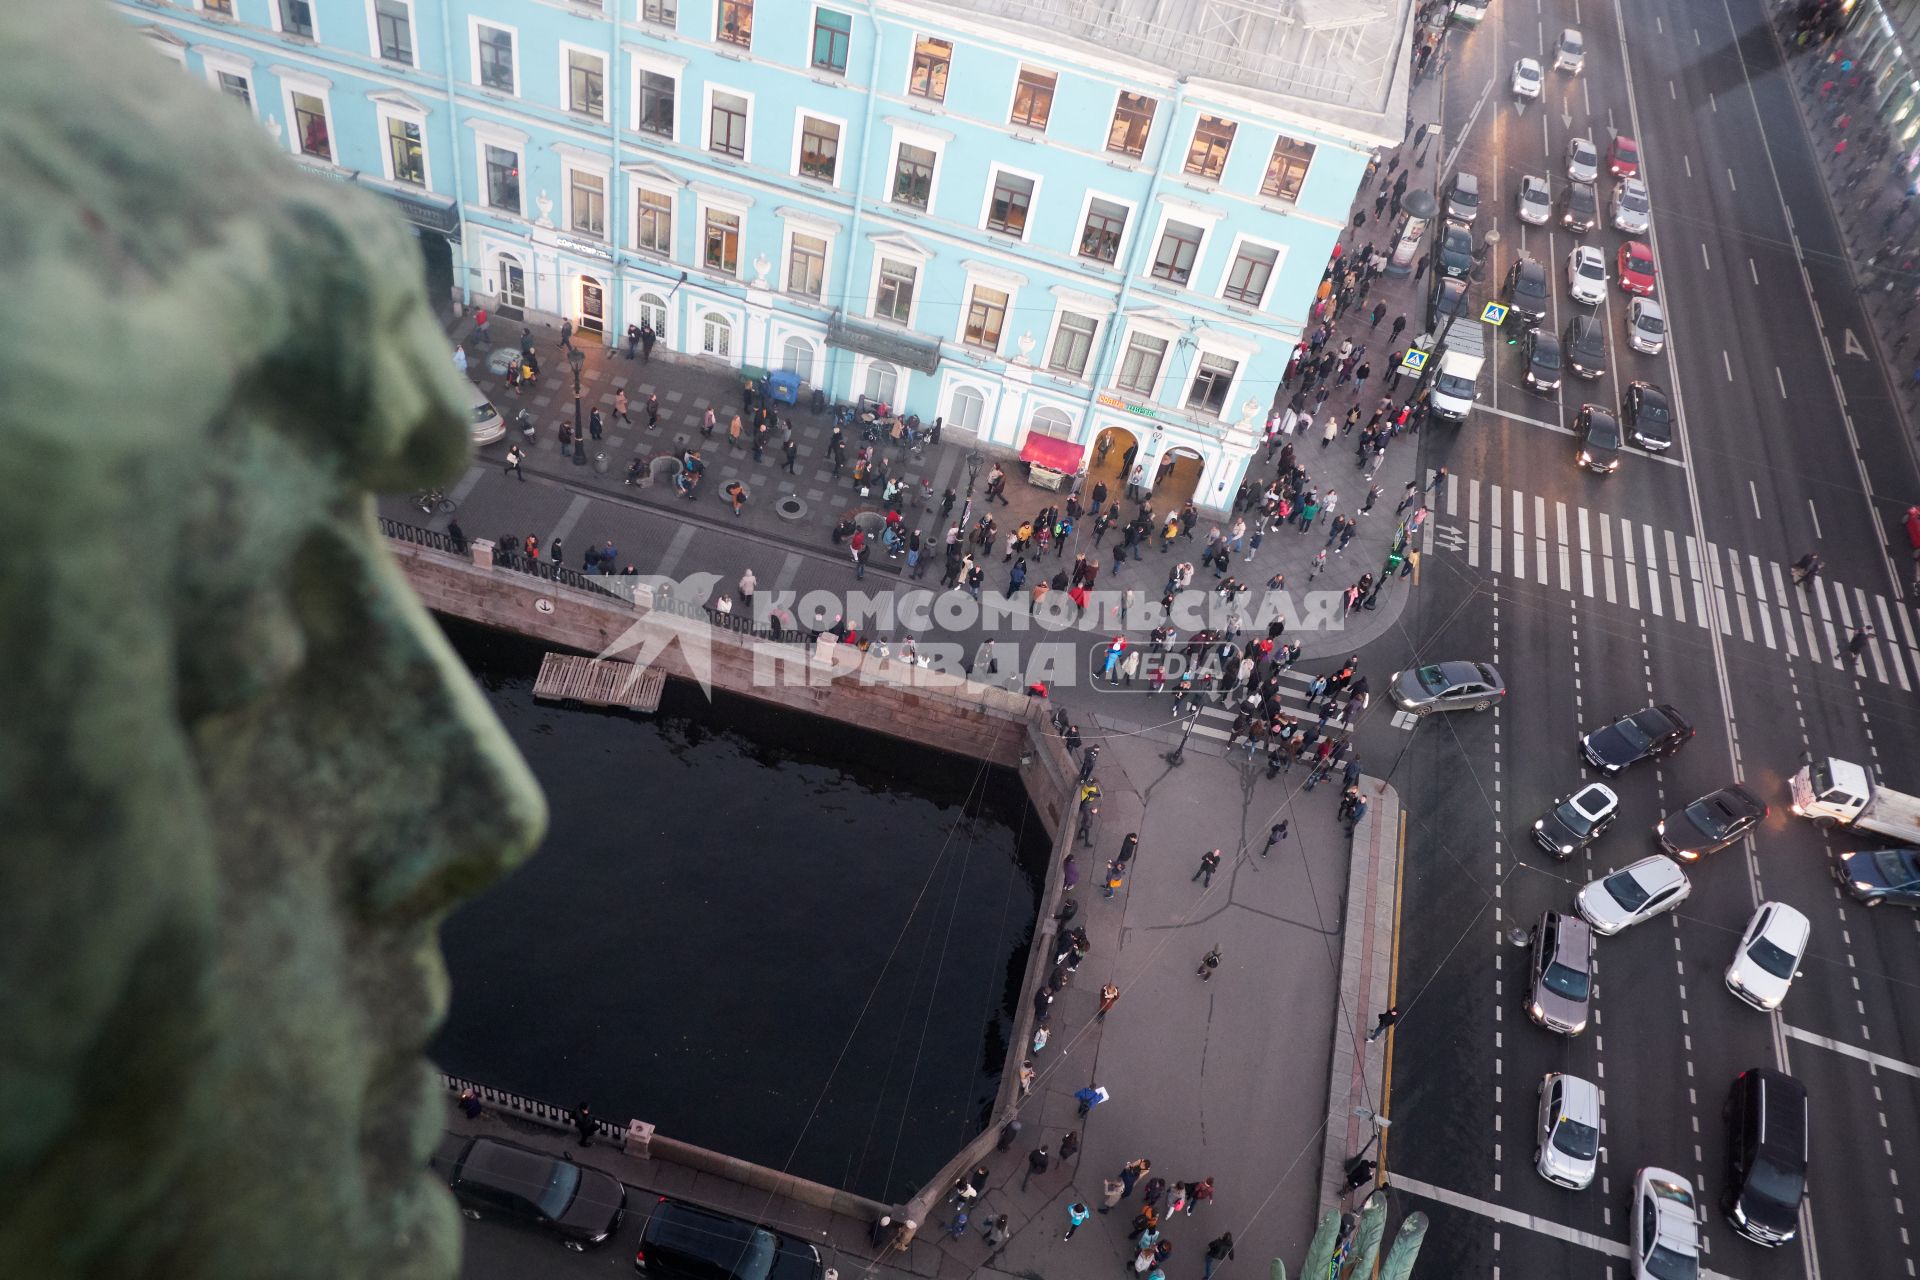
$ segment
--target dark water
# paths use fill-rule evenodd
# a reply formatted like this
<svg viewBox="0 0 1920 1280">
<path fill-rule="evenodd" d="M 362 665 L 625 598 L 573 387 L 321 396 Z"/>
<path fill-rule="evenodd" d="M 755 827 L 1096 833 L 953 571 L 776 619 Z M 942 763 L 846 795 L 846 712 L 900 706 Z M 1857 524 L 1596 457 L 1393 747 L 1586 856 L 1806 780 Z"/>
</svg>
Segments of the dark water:
<svg viewBox="0 0 1920 1280">
<path fill-rule="evenodd" d="M 673 682 L 658 718 L 534 703 L 539 647 L 460 624 L 443 623 L 544 786 L 553 814 L 545 845 L 523 868 L 447 920 L 443 939 L 454 983 L 450 1019 L 430 1052 L 447 1071 L 565 1106 L 587 1101 L 605 1119 L 644 1118 L 668 1136 L 888 1201 L 906 1198 L 983 1125 L 997 1087 L 1049 848 L 1016 780 L 999 770 L 719 694 L 716 704 Z"/>
</svg>

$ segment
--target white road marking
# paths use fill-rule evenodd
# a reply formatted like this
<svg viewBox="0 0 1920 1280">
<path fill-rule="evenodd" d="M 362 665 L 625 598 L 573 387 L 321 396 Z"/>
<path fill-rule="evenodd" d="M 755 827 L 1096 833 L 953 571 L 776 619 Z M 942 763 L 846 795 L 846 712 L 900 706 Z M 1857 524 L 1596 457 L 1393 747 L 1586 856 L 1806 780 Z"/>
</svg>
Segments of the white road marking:
<svg viewBox="0 0 1920 1280">
<path fill-rule="evenodd" d="M 1583 506 L 1578 509 L 1582 594 L 1590 598 L 1593 594 L 1593 575 L 1588 510 Z"/>
<path fill-rule="evenodd" d="M 1749 483 L 1750 487 L 1750 494 L 1756 518 L 1759 519 L 1763 518 L 1757 496 L 1757 488 L 1754 481 L 1750 479 Z"/>
<path fill-rule="evenodd" d="M 1711 271 L 1711 267 L 1706 246 L 1703 241 L 1700 246 L 1703 263 L 1703 267 L 1707 270 Z"/>
<path fill-rule="evenodd" d="M 1752 258 L 1749 258 L 1750 275 L 1751 275 L 1753 284 L 1757 286 L 1759 283 L 1757 273 L 1757 268 Z"/>
<path fill-rule="evenodd" d="M 1747 606 L 1744 583 L 1739 568 L 1738 553 L 1729 548 L 1727 552 L 1728 568 L 1732 583 L 1732 596 L 1743 640 L 1750 643 L 1754 640 Z M 1713 564 L 1716 594 L 1721 603 L 1724 626 L 1726 596 L 1721 591 L 1721 571 L 1717 558 Z"/>
<path fill-rule="evenodd" d="M 1611 523 L 1603 514 L 1598 520 L 1600 540 L 1601 562 L 1605 595 L 1609 603 L 1617 603 L 1612 544 Z M 1586 513 L 1583 507 L 1582 512 L 1583 530 L 1585 525 Z"/>
<path fill-rule="evenodd" d="M 1889 1071 L 1920 1079 L 1920 1067 L 1840 1041 L 1783 1023 L 1782 1030 L 1787 1037 L 1824 1048 Z M 1405 1179 L 1395 1175 L 1392 1182 L 1405 1186 Z"/>
<path fill-rule="evenodd" d="M 1687 176 L 1690 178 L 1693 176 L 1691 171 L 1690 158 L 1687 154 L 1683 153 L 1683 162 Z"/>
<path fill-rule="evenodd" d="M 1727 172 L 1730 188 L 1737 193 L 1737 183 L 1733 171 L 1729 168 Z"/>
<path fill-rule="evenodd" d="M 1469 567 L 1478 567 L 1479 555 L 1480 482 L 1476 477 L 1469 481 L 1468 492 L 1468 533 L 1467 552 Z"/>
<path fill-rule="evenodd" d="M 1659 580 L 1658 563 L 1654 531 L 1650 525 L 1643 525 L 1645 552 L 1645 562 L 1651 611 L 1656 616 L 1664 616 Z"/>
<path fill-rule="evenodd" d="M 1560 590 L 1571 591 L 1570 562 L 1570 550 L 1568 534 L 1567 509 L 1564 502 L 1555 501 Z"/>
<path fill-rule="evenodd" d="M 1503 510 L 1500 487 L 1496 485 L 1490 485 L 1489 492 L 1490 529 L 1489 534 L 1489 570 L 1496 575 L 1501 572 L 1502 546 L 1502 520 Z"/>
<path fill-rule="evenodd" d="M 1813 500 L 1810 496 L 1807 501 L 1815 529 L 1817 539 L 1823 537 L 1821 530 L 1817 509 L 1814 504 Z"/>
<path fill-rule="evenodd" d="M 1624 577 L 1628 595 L 1628 604 L 1630 609 L 1639 610 L 1637 566 L 1635 560 L 1635 543 L 1631 523 L 1624 517 L 1620 517 L 1621 541 L 1625 563 Z"/>
<path fill-rule="evenodd" d="M 1730 357 L 1727 351 L 1723 348 L 1723 366 L 1725 370 L 1726 378 L 1730 383 L 1733 379 L 1730 364 Z"/>
<path fill-rule="evenodd" d="M 1678 548 L 1673 531 L 1664 531 L 1664 539 L 1666 552 L 1666 565 L 1670 578 L 1671 598 L 1676 619 L 1685 621 L 1685 614 L 1683 602 L 1684 587 L 1680 572 L 1680 561 Z"/>
<path fill-rule="evenodd" d="M 1876 595 L 1875 599 L 1882 622 L 1880 630 L 1886 645 L 1887 656 L 1903 691 L 1911 691 L 1912 687 L 1906 674 L 1905 665 L 1901 657 L 1896 631 L 1887 601 L 1883 596 Z"/>
<path fill-rule="evenodd" d="M 1536 495 L 1534 501 L 1535 561 L 1536 581 L 1543 586 L 1549 585 L 1547 527 L 1545 500 L 1543 495 Z"/>
<path fill-rule="evenodd" d="M 1716 607 L 1714 611 L 1723 634 L 1731 636 L 1731 625 L 1727 600 L 1719 568 L 1719 548 L 1709 541 L 1702 548 L 1690 535 L 1687 539 L 1687 547 L 1690 564 L 1695 579 L 1696 603 L 1699 607 L 1700 619 L 1705 626 L 1706 592 L 1710 589 Z"/>
<path fill-rule="evenodd" d="M 1881 653 L 1881 647 L 1877 638 L 1868 641 L 1868 650 L 1877 677 L 1881 683 L 1887 683 L 1887 674 Z M 1871 624 L 1871 612 L 1865 592 L 1856 586 L 1855 591 L 1858 609 L 1858 625 L 1863 628 Z"/>
<path fill-rule="evenodd" d="M 1755 606 L 1755 613 L 1761 625 L 1764 643 L 1770 649 L 1777 648 L 1772 622 L 1765 591 L 1762 566 L 1758 556 L 1748 555 Z"/>
<path fill-rule="evenodd" d="M 1787 399 L 1787 392 L 1784 383 L 1784 378 L 1780 368 L 1776 365 L 1776 378 L 1782 400 Z"/>
</svg>

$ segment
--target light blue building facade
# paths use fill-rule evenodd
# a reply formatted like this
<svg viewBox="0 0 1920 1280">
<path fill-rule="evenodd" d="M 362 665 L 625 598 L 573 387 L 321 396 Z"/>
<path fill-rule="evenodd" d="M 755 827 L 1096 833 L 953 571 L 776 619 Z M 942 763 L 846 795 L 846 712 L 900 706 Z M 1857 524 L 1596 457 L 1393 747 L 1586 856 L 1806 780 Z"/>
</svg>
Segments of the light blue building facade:
<svg viewBox="0 0 1920 1280">
<path fill-rule="evenodd" d="M 1170 496 L 1225 506 L 1258 444 L 1259 428 L 1374 149 L 1403 135 L 1412 0 L 122 0 L 121 11 L 187 72 L 257 119 L 298 162 L 393 198 L 420 234 L 431 282 L 457 302 L 505 317 L 565 318 L 612 344 L 643 321 L 674 351 L 746 370 L 791 370 L 837 399 L 864 394 L 1063 468 L 1093 467 L 1122 476 L 1130 458 Z"/>
</svg>

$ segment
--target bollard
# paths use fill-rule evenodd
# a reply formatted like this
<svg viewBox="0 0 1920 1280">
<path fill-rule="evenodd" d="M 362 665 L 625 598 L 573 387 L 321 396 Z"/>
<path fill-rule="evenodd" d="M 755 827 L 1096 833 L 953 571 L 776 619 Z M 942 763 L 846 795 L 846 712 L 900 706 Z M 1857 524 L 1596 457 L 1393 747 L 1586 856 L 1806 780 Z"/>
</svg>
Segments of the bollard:
<svg viewBox="0 0 1920 1280">
<path fill-rule="evenodd" d="M 623 1148 L 625 1154 L 641 1159 L 650 1159 L 650 1144 L 655 1132 L 655 1126 L 650 1123 L 637 1120 L 630 1120 L 624 1133 Z"/>
<path fill-rule="evenodd" d="M 490 569 L 494 562 L 494 543 L 487 539 L 474 539 L 469 542 L 469 550 L 473 565 L 477 567 Z"/>
</svg>

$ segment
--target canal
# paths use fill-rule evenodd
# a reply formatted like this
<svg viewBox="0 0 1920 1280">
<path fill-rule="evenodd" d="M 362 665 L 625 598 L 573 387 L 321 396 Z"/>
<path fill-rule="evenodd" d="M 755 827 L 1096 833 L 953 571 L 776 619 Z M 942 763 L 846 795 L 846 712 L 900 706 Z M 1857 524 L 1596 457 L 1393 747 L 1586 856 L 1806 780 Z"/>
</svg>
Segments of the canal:
<svg viewBox="0 0 1920 1280">
<path fill-rule="evenodd" d="M 661 1134 L 889 1202 L 905 1199 L 986 1122 L 1001 1074 L 1049 849 L 1045 833 L 1011 773 L 772 707 L 671 682 L 657 717 L 533 702 L 540 646 L 445 619 L 442 624 L 541 782 L 553 813 L 545 844 L 523 867 L 448 918 L 442 936 L 454 987 L 449 1019 L 429 1052 L 447 1072 L 567 1106 L 588 1102 L 602 1118 L 650 1120 Z"/>
</svg>

